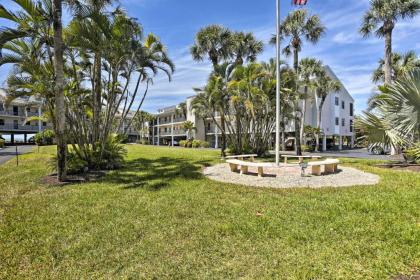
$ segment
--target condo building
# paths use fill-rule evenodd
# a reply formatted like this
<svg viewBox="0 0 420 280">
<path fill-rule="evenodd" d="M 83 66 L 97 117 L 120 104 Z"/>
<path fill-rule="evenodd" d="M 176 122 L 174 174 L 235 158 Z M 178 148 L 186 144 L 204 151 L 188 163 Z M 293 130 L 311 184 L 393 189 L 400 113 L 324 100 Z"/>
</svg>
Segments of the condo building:
<svg viewBox="0 0 420 280">
<path fill-rule="evenodd" d="M 186 103 L 187 111 L 182 114 L 176 105 L 159 109 L 155 116 L 155 120 L 148 124 L 149 128 L 149 133 L 146 137 L 151 145 L 178 145 L 179 141 L 187 139 L 187 133 L 183 128 L 183 122 L 188 121 L 194 122 L 195 127 L 193 134 L 193 138 L 209 142 L 210 147 L 220 148 L 221 144 L 221 133 L 217 126 L 212 119 L 202 119 L 197 117 L 191 107 L 191 103 L 195 96 L 187 97 Z M 353 128 L 355 101 L 343 85 L 338 92 L 330 93 L 327 97 L 323 106 L 322 111 L 321 125 L 322 137 L 321 147 L 324 151 L 332 148 L 341 149 L 354 146 L 354 130 Z M 311 94 L 306 101 L 306 113 L 304 121 L 305 125 L 317 127 L 317 105 L 319 101 L 316 99 L 315 94 Z M 286 127 L 287 140 L 285 144 L 294 145 L 294 126 L 292 120 Z M 330 67 L 326 66 L 325 68 L 329 76 L 335 80 L 339 80 Z M 219 118 L 215 112 L 215 118 L 217 122 Z M 273 131 L 273 140 L 275 131 Z"/>
<path fill-rule="evenodd" d="M 30 97 L 20 97 L 13 100 L 10 103 L 6 102 L 6 92 L 4 89 L 0 89 L 0 135 L 10 135 L 10 142 L 15 143 L 15 135 L 23 135 L 23 141 L 28 142 L 28 135 L 37 133 L 47 128 L 51 128 L 46 122 L 41 120 L 40 118 L 42 114 L 42 100 L 32 96 Z M 31 117 L 38 117 L 38 120 L 30 120 Z"/>
</svg>

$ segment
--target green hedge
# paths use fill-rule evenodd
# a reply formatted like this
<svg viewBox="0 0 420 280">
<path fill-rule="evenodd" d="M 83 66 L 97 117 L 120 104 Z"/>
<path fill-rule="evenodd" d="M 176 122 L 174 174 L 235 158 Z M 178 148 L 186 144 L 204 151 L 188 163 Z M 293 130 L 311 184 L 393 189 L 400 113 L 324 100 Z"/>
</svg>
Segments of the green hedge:
<svg viewBox="0 0 420 280">
<path fill-rule="evenodd" d="M 190 148 L 207 148 L 209 147 L 209 143 L 205 141 L 199 140 L 182 140 L 178 142 L 181 147 Z"/>
<path fill-rule="evenodd" d="M 0 139 L 0 148 L 3 148 L 5 145 L 5 140 L 1 138 Z"/>
</svg>

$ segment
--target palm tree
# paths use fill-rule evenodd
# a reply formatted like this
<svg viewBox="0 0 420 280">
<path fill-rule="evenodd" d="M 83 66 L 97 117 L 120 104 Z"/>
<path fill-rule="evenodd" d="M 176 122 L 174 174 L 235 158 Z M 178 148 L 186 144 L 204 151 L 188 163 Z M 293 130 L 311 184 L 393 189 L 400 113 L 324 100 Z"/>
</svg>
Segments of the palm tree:
<svg viewBox="0 0 420 280">
<path fill-rule="evenodd" d="M 420 1 L 416 0 L 370 0 L 370 9 L 365 13 L 360 31 L 363 36 L 367 37 L 374 33 L 377 37 L 385 39 L 385 44 L 384 65 L 383 69 L 384 75 L 384 80 L 385 84 L 391 84 L 392 80 L 392 35 L 396 24 L 399 19 L 414 18 L 420 11 Z"/>
<path fill-rule="evenodd" d="M 63 53 L 64 47 L 62 35 L 62 0 L 53 0 L 52 3 L 48 2 L 39 2 L 14 0 L 14 3 L 22 9 L 18 13 L 14 13 L 8 10 L 2 5 L 0 5 L 0 17 L 11 21 L 18 27 L 14 28 L 3 28 L 0 32 L 0 50 L 8 42 L 21 38 L 36 38 L 46 43 L 46 51 L 48 52 L 50 61 L 54 63 L 54 72 L 55 80 L 54 84 L 55 100 L 55 131 L 57 142 L 57 177 L 59 181 L 63 181 L 66 176 L 66 153 L 67 147 L 65 137 L 65 115 L 64 92 L 64 68 Z M 50 33 L 52 27 L 53 38 L 52 39 Z M 50 52 L 52 46 L 54 53 Z"/>
<path fill-rule="evenodd" d="M 288 14 L 285 20 L 281 23 L 280 30 L 280 34 L 282 38 L 290 38 L 282 52 L 288 56 L 293 54 L 293 68 L 296 74 L 298 73 L 299 63 L 299 52 L 301 51 L 303 44 L 303 40 L 305 39 L 313 44 L 316 44 L 325 32 L 325 28 L 320 19 L 317 15 L 310 15 L 306 9 L 299 9 Z M 300 117 L 298 113 L 298 100 L 296 97 L 295 108 L 295 121 L 296 154 L 302 155 L 300 136 Z M 273 37 L 270 42 L 275 44 L 275 37 Z"/>
<path fill-rule="evenodd" d="M 263 46 L 264 46 L 263 42 L 256 39 L 252 33 L 236 32 L 232 36 L 232 41 L 233 45 L 232 50 L 233 56 L 235 60 L 234 64 L 243 66 L 244 62 L 254 62 L 259 54 L 263 51 Z"/>
<path fill-rule="evenodd" d="M 176 113 L 178 114 L 182 114 L 186 120 L 187 116 L 187 106 L 186 102 L 181 102 L 176 108 Z"/>
<path fill-rule="evenodd" d="M 331 93 L 337 92 L 341 89 L 341 85 L 339 81 L 335 80 L 328 76 L 325 70 L 316 72 L 316 77 L 314 81 L 315 93 L 315 99 L 317 106 L 317 131 L 322 131 L 321 125 L 322 119 L 322 110 L 327 96 Z M 316 142 L 315 151 L 318 151 L 319 145 L 319 139 L 320 135 L 318 133 L 316 136 Z"/>
<path fill-rule="evenodd" d="M 195 128 L 197 127 L 195 127 L 193 122 L 189 121 L 185 121 L 183 124 L 183 128 L 186 132 L 187 136 L 187 140 L 192 140 L 192 132 L 197 129 Z"/>
<path fill-rule="evenodd" d="M 199 61 L 203 61 L 206 57 L 210 60 L 212 64 L 214 69 L 224 60 L 228 59 L 232 54 L 232 34 L 228 29 L 223 27 L 219 25 L 210 25 L 203 28 L 196 34 L 195 42 L 190 51 L 194 60 Z"/>
<path fill-rule="evenodd" d="M 416 69 L 399 78 L 392 84 L 386 87 L 380 87 L 381 93 L 375 97 L 377 105 L 373 112 L 364 112 L 363 114 L 355 124 L 358 129 L 362 129 L 367 135 L 369 143 L 373 145 L 389 145 L 394 147 L 409 147 L 413 146 L 420 141 L 420 69 Z"/>
<path fill-rule="evenodd" d="M 410 72 L 416 68 L 420 68 L 420 60 L 414 51 L 409 51 L 403 54 L 395 53 L 392 54 L 391 65 L 392 80 L 394 81 L 402 77 L 409 72 Z M 383 59 L 380 59 L 378 68 L 374 72 L 372 77 L 372 81 L 376 83 L 380 82 L 384 82 L 384 71 L 383 71 L 385 63 Z"/>
<path fill-rule="evenodd" d="M 304 143 L 304 130 L 305 126 L 306 108 L 306 101 L 308 97 L 308 93 L 309 89 L 313 87 L 313 83 L 312 78 L 318 73 L 323 70 L 322 66 L 322 62 L 313 58 L 305 58 L 300 61 L 299 66 L 299 73 L 301 80 L 303 88 L 304 86 L 303 99 L 302 97 L 303 102 L 302 107 L 303 107 L 302 114 L 302 119 L 301 123 L 300 132 L 301 145 L 305 144 Z"/>
</svg>

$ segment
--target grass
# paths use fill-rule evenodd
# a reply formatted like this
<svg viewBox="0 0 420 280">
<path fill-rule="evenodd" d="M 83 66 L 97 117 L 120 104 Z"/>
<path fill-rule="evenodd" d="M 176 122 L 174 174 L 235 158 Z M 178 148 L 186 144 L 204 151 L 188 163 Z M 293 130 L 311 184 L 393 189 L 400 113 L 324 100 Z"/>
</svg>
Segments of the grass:
<svg viewBox="0 0 420 280">
<path fill-rule="evenodd" d="M 99 182 L 61 187 L 48 187 L 39 183 L 41 177 L 49 173 L 47 162 L 53 149 L 48 148 L 21 157 L 21 165 L 17 168 L 12 161 L 0 167 L 0 279 L 52 278 L 56 279 L 95 278 L 216 279 L 246 278 L 271 279 L 388 279 L 399 274 L 412 274 L 420 269 L 420 174 L 375 168 L 372 161 L 360 160 L 345 160 L 346 164 L 380 175 L 380 185 L 343 188 L 271 190 L 253 188 L 215 182 L 202 177 L 200 170 L 204 166 L 218 162 L 218 155 L 215 151 L 135 146 L 130 146 L 126 168 L 108 175 Z"/>
</svg>

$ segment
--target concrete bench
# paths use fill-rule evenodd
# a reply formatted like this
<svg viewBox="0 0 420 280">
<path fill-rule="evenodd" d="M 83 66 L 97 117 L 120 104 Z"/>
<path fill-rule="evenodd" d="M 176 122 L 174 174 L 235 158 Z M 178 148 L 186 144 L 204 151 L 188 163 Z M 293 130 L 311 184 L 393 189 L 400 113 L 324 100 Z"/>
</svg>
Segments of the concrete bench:
<svg viewBox="0 0 420 280">
<path fill-rule="evenodd" d="M 287 164 L 288 158 L 294 158 L 299 160 L 299 163 L 302 163 L 304 159 L 319 159 L 323 157 L 321 156 L 304 156 L 288 155 L 282 155 L 280 156 L 284 158 L 284 163 Z"/>
<path fill-rule="evenodd" d="M 228 160 L 226 161 L 229 165 L 232 172 L 237 172 L 239 167 L 240 175 L 248 173 L 248 168 L 251 167 L 256 167 L 258 171 L 258 176 L 261 177 L 264 175 L 264 168 L 270 167 L 274 167 L 276 165 L 272 163 L 264 163 L 248 162 L 240 160 L 232 159 L 234 160 Z"/>
<path fill-rule="evenodd" d="M 311 170 L 312 175 L 317 175 L 317 176 L 321 175 L 321 166 L 324 166 L 324 172 L 327 173 L 333 173 L 337 172 L 339 161 L 340 160 L 334 159 L 327 159 L 323 161 L 308 162 L 308 166 L 311 166 L 312 170 L 312 172 Z"/>
<path fill-rule="evenodd" d="M 257 154 L 247 154 L 243 155 L 237 155 L 227 156 L 223 159 L 236 159 L 243 160 L 247 158 L 250 158 L 251 161 L 254 161 L 255 157 L 259 157 L 258 156 Z"/>
</svg>

